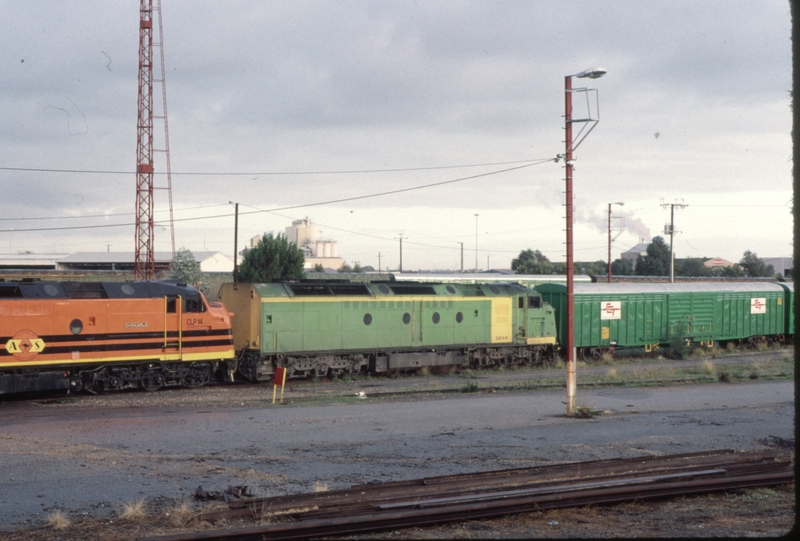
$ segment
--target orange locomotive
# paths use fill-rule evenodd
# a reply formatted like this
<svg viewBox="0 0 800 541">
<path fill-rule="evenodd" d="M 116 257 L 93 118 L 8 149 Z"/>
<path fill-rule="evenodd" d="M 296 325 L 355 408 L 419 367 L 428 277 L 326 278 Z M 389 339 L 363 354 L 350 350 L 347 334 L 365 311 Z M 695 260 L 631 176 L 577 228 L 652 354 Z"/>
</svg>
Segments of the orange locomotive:
<svg viewBox="0 0 800 541">
<path fill-rule="evenodd" d="M 137 386 L 150 392 L 169 385 L 202 386 L 220 369 L 228 380 L 236 367 L 229 313 L 221 303 L 209 303 L 197 289 L 173 280 L 143 282 L 63 282 L 41 281 L 0 282 L 0 394 L 33 391 L 68 389 L 78 392 L 82 389 L 97 393 Z"/>
</svg>

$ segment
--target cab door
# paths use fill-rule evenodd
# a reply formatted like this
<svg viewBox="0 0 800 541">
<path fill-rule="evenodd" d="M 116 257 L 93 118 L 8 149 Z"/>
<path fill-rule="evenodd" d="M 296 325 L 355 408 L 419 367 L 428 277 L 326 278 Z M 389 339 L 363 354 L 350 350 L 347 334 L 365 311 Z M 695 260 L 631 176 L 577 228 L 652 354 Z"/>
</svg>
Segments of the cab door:
<svg viewBox="0 0 800 541">
<path fill-rule="evenodd" d="M 166 295 L 164 309 L 164 324 L 163 345 L 164 361 L 178 360 L 182 360 L 182 297 L 179 295 Z"/>
<path fill-rule="evenodd" d="M 527 337 L 541 337 L 545 335 L 545 312 L 543 309 L 542 298 L 537 295 L 532 295 L 527 297 L 527 305 L 528 309 L 527 320 L 528 325 L 527 330 Z"/>
<path fill-rule="evenodd" d="M 517 296 L 517 306 L 515 316 L 515 340 L 519 342 L 524 343 L 528 335 L 529 326 L 528 315 L 528 303 L 527 296 L 523 295 Z"/>
</svg>

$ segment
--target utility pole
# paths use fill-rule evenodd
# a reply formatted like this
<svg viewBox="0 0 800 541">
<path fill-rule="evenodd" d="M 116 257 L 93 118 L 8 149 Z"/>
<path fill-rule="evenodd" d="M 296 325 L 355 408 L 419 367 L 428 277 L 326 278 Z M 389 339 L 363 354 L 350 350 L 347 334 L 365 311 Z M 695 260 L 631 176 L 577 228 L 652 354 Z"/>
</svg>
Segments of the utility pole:
<svg viewBox="0 0 800 541">
<path fill-rule="evenodd" d="M 378 273 L 379 272 L 381 272 L 381 253 L 378 253 L 379 265 Z"/>
<path fill-rule="evenodd" d="M 461 264 L 460 273 L 463 274 L 464 272 L 464 243 L 462 242 L 460 242 L 461 248 Z"/>
<path fill-rule="evenodd" d="M 675 232 L 674 223 L 674 212 L 675 208 L 682 209 L 687 207 L 689 205 L 676 203 L 666 204 L 661 203 L 662 208 L 670 207 L 670 223 L 665 225 L 664 233 L 670 235 L 670 264 L 669 279 L 670 283 L 674 283 L 674 236 Z"/>
<path fill-rule="evenodd" d="M 233 277 L 233 286 L 234 290 L 238 290 L 238 208 L 239 204 L 238 201 L 235 205 L 235 213 L 234 236 L 234 251 L 233 256 L 234 260 Z M 231 203 L 229 200 L 229 204 Z"/>
<path fill-rule="evenodd" d="M 607 278 L 607 282 L 610 283 L 612 282 L 612 271 L 611 248 L 612 239 L 611 234 L 612 207 L 613 204 L 622 206 L 625 202 L 618 202 L 614 203 L 610 203 L 608 205 L 608 259 Z"/>
<path fill-rule="evenodd" d="M 403 271 L 403 252 L 402 248 L 403 236 L 403 232 L 399 232 L 399 272 L 402 273 Z"/>
<path fill-rule="evenodd" d="M 475 273 L 479 272 L 478 271 L 478 220 L 479 214 L 476 213 L 475 216 L 476 220 L 475 241 Z"/>
</svg>

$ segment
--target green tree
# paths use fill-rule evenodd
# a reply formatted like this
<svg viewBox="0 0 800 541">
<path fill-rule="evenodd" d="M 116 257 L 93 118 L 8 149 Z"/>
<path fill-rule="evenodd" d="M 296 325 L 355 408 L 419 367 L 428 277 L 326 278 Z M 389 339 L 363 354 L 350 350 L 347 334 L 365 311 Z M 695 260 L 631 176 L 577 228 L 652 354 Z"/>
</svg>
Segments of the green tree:
<svg viewBox="0 0 800 541">
<path fill-rule="evenodd" d="M 687 258 L 680 262 L 680 264 L 676 263 L 675 271 L 675 275 L 681 276 L 702 277 L 707 277 L 713 275 L 712 270 L 704 266 L 704 262 L 702 258 Z"/>
<path fill-rule="evenodd" d="M 600 260 L 596 261 L 582 265 L 581 273 L 583 274 L 596 276 L 599 275 L 607 275 L 607 262 Z M 580 265 L 576 265 L 577 269 Z"/>
<path fill-rule="evenodd" d="M 553 266 L 549 259 L 538 250 L 527 249 L 520 252 L 519 257 L 512 260 L 511 265 L 512 270 L 517 274 L 551 274 L 553 271 Z"/>
<path fill-rule="evenodd" d="M 304 255 L 297 245 L 289 242 L 285 235 L 268 233 L 263 235 L 256 246 L 247 252 L 238 270 L 238 279 L 244 282 L 257 283 L 264 283 L 276 280 L 286 280 L 301 279 L 305 277 L 304 268 Z"/>
<path fill-rule="evenodd" d="M 353 268 L 348 264 L 347 263 L 343 263 L 341 267 L 339 268 L 337 272 L 342 273 L 349 273 L 353 272 Z"/>
<path fill-rule="evenodd" d="M 638 257 L 635 269 L 637 275 L 652 276 L 664 276 L 669 275 L 670 263 L 670 249 L 662 237 L 656 235 L 648 246 L 647 251 L 647 255 Z"/>
<path fill-rule="evenodd" d="M 744 252 L 743 257 L 740 261 L 739 264 L 742 268 L 748 277 L 768 277 L 774 275 L 774 269 L 772 265 L 768 265 L 755 254 L 748 250 Z"/>
<path fill-rule="evenodd" d="M 314 265 L 313 271 L 316 272 L 324 272 L 324 268 L 322 264 L 318 263 Z"/>
<path fill-rule="evenodd" d="M 175 257 L 170 266 L 171 275 L 179 281 L 202 289 L 203 283 L 203 274 L 200 265 L 196 260 L 193 254 L 189 249 L 182 247 L 177 252 Z"/>
<path fill-rule="evenodd" d="M 714 274 L 715 276 L 728 277 L 742 277 L 747 276 L 745 272 L 739 265 L 733 265 L 728 267 L 723 267 L 720 269 L 715 269 Z"/>
<path fill-rule="evenodd" d="M 634 269 L 633 262 L 629 259 L 618 259 L 612 262 L 612 274 L 619 276 L 629 276 L 634 274 Z"/>
</svg>

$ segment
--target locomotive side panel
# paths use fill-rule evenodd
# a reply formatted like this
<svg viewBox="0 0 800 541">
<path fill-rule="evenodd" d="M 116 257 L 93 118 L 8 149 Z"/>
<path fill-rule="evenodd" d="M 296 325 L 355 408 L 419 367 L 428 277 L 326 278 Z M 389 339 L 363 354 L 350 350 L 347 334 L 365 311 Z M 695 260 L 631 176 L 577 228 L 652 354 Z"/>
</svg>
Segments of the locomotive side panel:
<svg viewBox="0 0 800 541">
<path fill-rule="evenodd" d="M 455 343 L 472 345 L 489 343 L 491 338 L 491 328 L 489 324 L 491 320 L 491 302 L 486 300 L 475 298 L 456 301 L 453 317 L 456 323 L 454 333 L 454 339 Z"/>
</svg>

